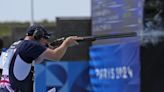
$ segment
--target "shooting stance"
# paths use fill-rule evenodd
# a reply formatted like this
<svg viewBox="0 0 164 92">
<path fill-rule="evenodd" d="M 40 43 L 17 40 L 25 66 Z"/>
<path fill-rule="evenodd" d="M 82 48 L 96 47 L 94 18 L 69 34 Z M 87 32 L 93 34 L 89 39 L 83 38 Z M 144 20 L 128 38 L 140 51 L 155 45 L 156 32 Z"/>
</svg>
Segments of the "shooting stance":
<svg viewBox="0 0 164 92">
<path fill-rule="evenodd" d="M 43 62 L 44 59 L 55 60 L 59 60 L 62 58 L 66 51 L 68 47 L 73 46 L 78 44 L 77 40 L 83 39 L 81 37 L 73 36 L 68 37 L 64 40 L 60 46 L 54 49 L 51 49 L 47 47 L 49 36 L 50 38 L 50 34 L 48 33 L 46 29 L 39 25 L 33 25 L 27 29 L 27 32 L 25 37 L 24 40 L 18 41 L 16 45 L 13 44 L 11 47 L 13 48 L 14 46 L 14 52 L 9 64 L 9 68 L 8 73 L 4 73 L 9 75 L 5 76 L 5 78 L 10 78 L 9 79 L 9 81 L 10 85 L 6 87 L 8 91 L 2 91 L 5 92 L 33 92 L 33 71 L 34 73 L 33 63 L 39 63 Z M 4 79 L 4 78 L 1 78 L 1 80 Z M 12 87 L 9 87 L 10 86 Z"/>
</svg>

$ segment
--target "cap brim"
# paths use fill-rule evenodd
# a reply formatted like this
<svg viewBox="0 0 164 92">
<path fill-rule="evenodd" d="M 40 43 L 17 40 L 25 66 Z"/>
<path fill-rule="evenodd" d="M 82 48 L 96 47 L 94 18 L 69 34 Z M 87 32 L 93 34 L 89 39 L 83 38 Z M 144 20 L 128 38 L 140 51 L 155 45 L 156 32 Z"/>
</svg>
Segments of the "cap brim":
<svg viewBox="0 0 164 92">
<path fill-rule="evenodd" d="M 49 39 L 53 33 L 51 32 L 52 33 L 49 32 L 45 34 L 44 37 L 45 39 Z"/>
<path fill-rule="evenodd" d="M 44 35 L 50 36 L 54 33 L 52 32 L 48 32 Z"/>
</svg>

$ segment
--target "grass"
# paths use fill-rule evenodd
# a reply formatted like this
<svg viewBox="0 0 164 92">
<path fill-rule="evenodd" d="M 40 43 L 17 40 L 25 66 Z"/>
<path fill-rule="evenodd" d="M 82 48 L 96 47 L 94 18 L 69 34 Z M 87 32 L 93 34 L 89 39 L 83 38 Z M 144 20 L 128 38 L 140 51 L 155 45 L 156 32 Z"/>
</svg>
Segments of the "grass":
<svg viewBox="0 0 164 92">
<path fill-rule="evenodd" d="M 0 37 L 4 36 L 8 36 L 11 35 L 11 29 L 8 27 L 0 27 Z"/>
<path fill-rule="evenodd" d="M 7 22 L 3 23 L 0 23 L 0 37 L 5 36 L 10 36 L 11 34 L 11 32 L 12 28 L 17 27 L 28 27 L 30 25 L 29 22 L 20 23 L 18 22 Z M 50 25 L 53 25 L 54 27 L 55 23 L 56 22 L 41 21 L 43 22 L 38 22 L 38 23 L 43 25 L 45 26 L 48 25 L 46 26 Z"/>
</svg>

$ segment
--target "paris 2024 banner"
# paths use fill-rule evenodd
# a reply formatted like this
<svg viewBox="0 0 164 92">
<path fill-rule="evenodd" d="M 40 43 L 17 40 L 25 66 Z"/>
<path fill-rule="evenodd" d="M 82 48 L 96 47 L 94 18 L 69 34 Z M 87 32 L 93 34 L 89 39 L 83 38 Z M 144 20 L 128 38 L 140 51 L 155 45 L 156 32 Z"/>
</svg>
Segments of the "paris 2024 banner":
<svg viewBox="0 0 164 92">
<path fill-rule="evenodd" d="M 112 39 L 107 39 L 103 40 L 95 41 L 90 49 L 90 79 L 92 92 L 140 92 L 140 52 L 139 48 L 140 46 L 139 37 L 135 36 L 137 37 L 116 38 Z M 143 28 L 142 26 L 143 16 L 143 0 L 92 0 L 92 34 L 95 35 L 118 34 L 116 33 L 138 32 L 136 33 L 140 32 Z"/>
</svg>

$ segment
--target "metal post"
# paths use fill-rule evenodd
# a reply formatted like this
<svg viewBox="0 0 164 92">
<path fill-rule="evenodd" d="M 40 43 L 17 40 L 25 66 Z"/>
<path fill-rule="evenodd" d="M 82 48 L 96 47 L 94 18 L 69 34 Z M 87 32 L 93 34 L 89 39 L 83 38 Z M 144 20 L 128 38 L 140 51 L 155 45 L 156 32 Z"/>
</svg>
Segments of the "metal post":
<svg viewBox="0 0 164 92">
<path fill-rule="evenodd" d="M 31 20 L 30 25 L 33 25 L 34 23 L 34 0 L 31 0 Z"/>
</svg>

